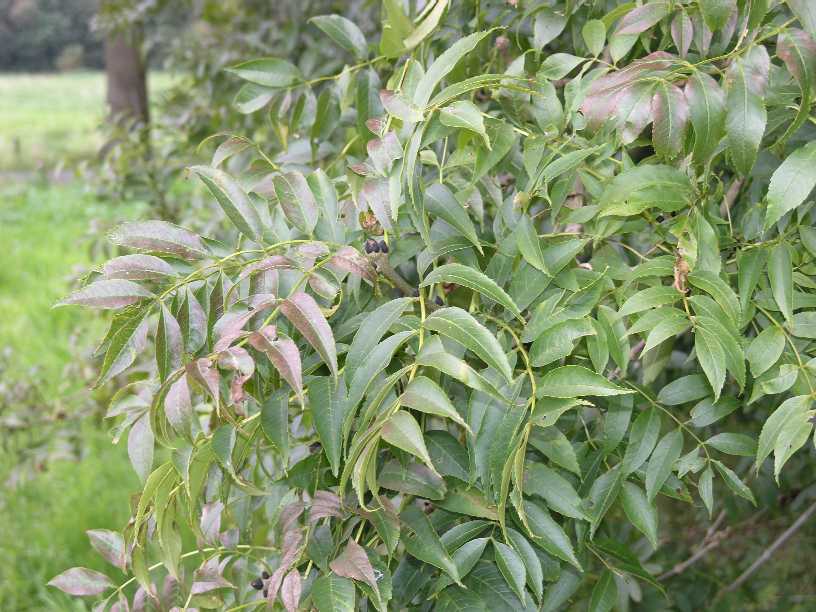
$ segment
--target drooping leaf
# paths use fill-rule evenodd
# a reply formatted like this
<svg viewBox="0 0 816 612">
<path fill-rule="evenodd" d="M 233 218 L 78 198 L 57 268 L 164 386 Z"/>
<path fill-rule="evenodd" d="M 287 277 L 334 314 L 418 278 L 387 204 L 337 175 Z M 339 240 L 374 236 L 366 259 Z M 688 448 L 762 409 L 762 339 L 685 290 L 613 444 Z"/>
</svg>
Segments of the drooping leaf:
<svg viewBox="0 0 816 612">
<path fill-rule="evenodd" d="M 449 307 L 438 310 L 429 316 L 424 322 L 425 328 L 439 333 L 461 344 L 478 356 L 486 363 L 496 369 L 509 382 L 512 378 L 512 371 L 504 351 L 494 335 L 471 315 L 460 308 L 454 307 Z"/>
<path fill-rule="evenodd" d="M 652 455 L 647 469 L 645 482 L 648 502 L 652 502 L 672 471 L 675 463 L 679 458 L 682 452 L 683 442 L 683 437 L 680 429 L 675 429 L 664 436 L 657 445 Z"/>
<path fill-rule="evenodd" d="M 49 581 L 49 586 L 53 586 L 70 595 L 83 596 L 93 596 L 98 595 L 113 587 L 113 583 L 106 575 L 91 569 L 80 567 L 74 567 L 60 574 Z"/>
<path fill-rule="evenodd" d="M 420 427 L 412 415 L 408 411 L 400 410 L 392 415 L 382 428 L 381 434 L 383 440 L 417 457 L 425 463 L 431 470 L 435 471 L 427 450 Z"/>
<path fill-rule="evenodd" d="M 575 555 L 571 542 L 561 526 L 552 519 L 548 512 L 533 502 L 524 501 L 523 505 L 530 531 L 535 543 L 554 556 L 573 565 L 578 571 L 583 571 L 580 563 Z"/>
<path fill-rule="evenodd" d="M 291 322 L 318 353 L 335 376 L 338 370 L 337 364 L 336 347 L 332 331 L 329 325 L 314 298 L 303 292 L 298 292 L 283 301 L 280 305 L 280 309 L 283 315 Z"/>
<path fill-rule="evenodd" d="M 257 210 L 247 194 L 237 181 L 224 171 L 204 166 L 194 166 L 189 169 L 198 175 L 218 202 L 226 215 L 243 234 L 254 241 L 259 242 L 262 236 L 262 230 L 260 218 Z"/>
<path fill-rule="evenodd" d="M 367 43 L 365 37 L 357 25 L 344 17 L 337 15 L 319 15 L 311 18 L 309 21 L 319 28 L 337 44 L 348 51 L 353 54 L 356 59 L 361 60 L 366 58 L 368 54 Z"/>
<path fill-rule="evenodd" d="M 410 382 L 400 397 L 401 405 L 423 412 L 450 419 L 469 430 L 470 428 L 458 412 L 440 387 L 430 379 L 424 376 L 419 376 Z"/>
<path fill-rule="evenodd" d="M 482 247 L 474 226 L 467 212 L 457 200 L 451 191 L 444 185 L 440 183 L 434 183 L 427 188 L 424 193 L 424 201 L 426 209 L 433 214 L 439 216 L 456 229 L 482 253 Z"/>
<path fill-rule="evenodd" d="M 510 296 L 490 278 L 478 270 L 458 263 L 448 263 L 435 269 L 425 277 L 421 286 L 427 286 L 440 283 L 453 283 L 470 288 L 506 308 L 517 317 L 521 316 L 520 310 Z"/>
</svg>

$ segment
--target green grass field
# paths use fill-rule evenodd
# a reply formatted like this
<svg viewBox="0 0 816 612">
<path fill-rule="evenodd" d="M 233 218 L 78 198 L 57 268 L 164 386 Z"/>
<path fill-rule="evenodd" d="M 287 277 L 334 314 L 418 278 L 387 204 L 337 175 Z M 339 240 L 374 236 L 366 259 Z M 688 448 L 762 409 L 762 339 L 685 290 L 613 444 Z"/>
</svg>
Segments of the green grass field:
<svg viewBox="0 0 816 612">
<path fill-rule="evenodd" d="M 24 170 L 52 166 L 61 162 L 69 163 L 78 159 L 92 157 L 102 143 L 98 128 L 105 117 L 105 81 L 102 72 L 74 72 L 47 74 L 0 74 L 0 170 Z M 152 73 L 149 78 L 150 93 L 155 97 L 172 82 L 172 77 L 165 73 Z"/>
<path fill-rule="evenodd" d="M 49 182 L 36 170 L 93 156 L 102 139 L 96 129 L 104 115 L 104 76 L 100 73 L 0 76 L 0 313 L 0 522 L 0 611 L 88 610 L 84 602 L 69 598 L 45 583 L 70 566 L 81 565 L 108 572 L 114 581 L 122 581 L 122 574 L 104 563 L 90 547 L 84 530 L 95 528 L 121 529 L 129 516 L 128 499 L 139 486 L 122 443 L 115 447 L 99 417 L 74 418 L 78 412 L 98 414 L 105 408 L 87 387 L 95 366 L 86 358 L 104 331 L 105 322 L 99 313 L 51 306 L 69 291 L 79 276 L 108 257 L 103 237 L 109 226 L 142 213 L 138 203 L 99 201 L 80 180 Z M 18 415 L 47 423 L 57 412 L 67 415 L 66 421 L 18 432 L 3 425 Z M 155 91 L 168 84 L 171 78 L 163 75 L 150 79 Z M 18 399 L 12 389 L 22 386 L 30 391 L 25 400 Z M 22 483 L 11 487 L 10 477 L 22 474 Z M 39 456 L 40 448 L 51 453 Z"/>
</svg>

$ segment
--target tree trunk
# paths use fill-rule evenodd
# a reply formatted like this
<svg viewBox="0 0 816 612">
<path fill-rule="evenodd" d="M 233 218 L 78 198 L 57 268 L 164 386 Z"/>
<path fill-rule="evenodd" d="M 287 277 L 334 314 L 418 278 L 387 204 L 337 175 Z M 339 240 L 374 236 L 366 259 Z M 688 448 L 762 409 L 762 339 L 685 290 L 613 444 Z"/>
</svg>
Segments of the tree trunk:
<svg viewBox="0 0 816 612">
<path fill-rule="evenodd" d="M 116 30 L 109 33 L 106 38 L 104 53 L 107 82 L 107 99 L 111 118 L 117 121 L 139 119 L 146 125 L 149 120 L 149 111 L 145 65 L 141 54 L 141 30 L 137 25 L 124 30 Z"/>
</svg>

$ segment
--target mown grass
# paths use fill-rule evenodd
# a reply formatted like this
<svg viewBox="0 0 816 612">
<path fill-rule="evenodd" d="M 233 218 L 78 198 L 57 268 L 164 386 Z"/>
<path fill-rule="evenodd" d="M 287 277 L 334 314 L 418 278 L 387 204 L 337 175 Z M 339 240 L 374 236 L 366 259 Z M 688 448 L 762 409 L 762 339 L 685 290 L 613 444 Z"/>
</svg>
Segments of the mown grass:
<svg viewBox="0 0 816 612">
<path fill-rule="evenodd" d="M 110 256 L 104 238 L 110 225 L 143 214 L 139 204 L 100 202 L 81 181 L 49 183 L 36 170 L 93 156 L 102 140 L 97 127 L 104 116 L 104 77 L 100 72 L 56 75 L 0 75 L 0 349 L 3 353 L 0 376 L 0 611 L 86 610 L 91 607 L 46 585 L 49 580 L 69 567 L 80 565 L 107 572 L 115 582 L 122 582 L 122 574 L 104 562 L 90 547 L 85 531 L 94 528 L 122 529 L 129 515 L 129 495 L 138 489 L 138 480 L 130 467 L 124 443 L 114 447 L 98 416 L 104 409 L 87 385 L 98 364 L 89 360 L 89 354 L 104 332 L 104 316 L 74 308 L 51 308 L 88 270 Z M 23 432 L 5 425 L 16 419 L 37 423 Z M 154 90 L 166 86 L 170 78 L 162 75 L 151 79 Z M 22 400 L 12 390 L 19 386 L 30 390 Z M 21 483 L 11 486 L 12 477 L 23 476 Z M 77 418 L 78 411 L 96 416 Z M 52 422 L 58 414 L 64 421 Z"/>
<path fill-rule="evenodd" d="M 35 368 L 45 397 L 52 398 L 57 390 L 64 390 L 60 378 L 64 365 L 77 356 L 77 352 L 92 342 L 84 330 L 95 321 L 97 329 L 102 321 L 75 308 L 51 308 L 71 287 L 75 278 L 89 269 L 92 262 L 99 261 L 103 236 L 94 235 L 109 225 L 133 213 L 135 207 L 112 207 L 96 200 L 76 183 L 63 185 L 29 183 L 0 188 L 0 226 L 4 235 L 0 256 L 0 310 L 3 314 L 3 323 L 0 327 L 0 348 L 11 352 L 9 375 L 13 378 L 27 374 Z"/>
<path fill-rule="evenodd" d="M 105 117 L 105 78 L 102 72 L 72 72 L 48 74 L 0 74 L 0 170 L 28 170 L 41 167 L 48 168 L 61 162 L 69 164 L 80 159 L 92 157 L 103 142 L 98 128 Z M 172 77 L 165 73 L 150 73 L 149 88 L 153 98 L 172 83 Z"/>
<path fill-rule="evenodd" d="M 124 446 L 112 447 L 108 433 L 92 420 L 81 423 L 75 413 L 97 406 L 88 386 L 88 378 L 78 376 L 76 367 L 66 376 L 66 366 L 84 361 L 103 330 L 104 321 L 94 314 L 74 308 L 51 308 L 69 290 L 75 278 L 101 259 L 101 243 L 95 235 L 116 220 L 132 216 L 139 210 L 135 205 L 111 207 L 86 194 L 79 184 L 55 185 L 30 182 L 0 188 L 0 221 L 3 243 L 0 253 L 0 350 L 7 352 L 1 381 L 7 389 L 22 383 L 34 389 L 25 402 L 0 396 L 0 419 L 16 415 L 42 423 L 25 432 L 2 431 L 0 455 L 0 610 L 62 610 L 83 609 L 81 602 L 72 601 L 45 584 L 55 575 L 76 564 L 103 570 L 105 565 L 90 547 L 84 530 L 94 528 L 120 529 L 128 517 L 128 495 L 137 489 L 138 482 L 129 464 Z M 48 453 L 32 462 L 30 448 L 48 448 L 48 438 L 60 438 L 49 449 L 69 458 L 54 461 Z M 23 483 L 13 488 L 8 482 L 13 471 L 22 465 Z M 58 412 L 66 416 L 63 425 L 47 424 Z M 107 568 L 115 580 L 117 571 Z"/>
<path fill-rule="evenodd" d="M 46 585 L 49 580 L 67 568 L 79 565 L 106 572 L 116 584 L 124 581 L 123 575 L 97 555 L 89 545 L 85 530 L 101 528 L 121 530 L 129 517 L 128 498 L 138 487 L 137 479 L 127 460 L 123 444 L 113 447 L 107 434 L 90 423 L 77 432 L 82 461 L 60 460 L 50 462 L 44 471 L 13 489 L 6 488 L 0 499 L 0 611 L 59 610 L 86 610 L 84 603 Z M 0 476 L 13 467 L 17 456 L 0 451 Z"/>
</svg>

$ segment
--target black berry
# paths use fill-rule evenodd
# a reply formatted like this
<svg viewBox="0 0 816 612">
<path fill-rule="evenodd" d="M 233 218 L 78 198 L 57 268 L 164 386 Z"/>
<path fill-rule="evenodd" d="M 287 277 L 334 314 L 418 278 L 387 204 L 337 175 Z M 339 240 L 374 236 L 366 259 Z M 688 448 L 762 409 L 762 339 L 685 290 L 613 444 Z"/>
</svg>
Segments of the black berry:
<svg viewBox="0 0 816 612">
<path fill-rule="evenodd" d="M 442 306 L 443 305 L 443 301 L 441 297 L 440 296 L 436 296 L 434 301 L 438 306 Z"/>
<path fill-rule="evenodd" d="M 260 578 L 256 578 L 251 584 L 252 587 L 257 590 L 261 590 L 263 587 L 263 582 Z"/>
<path fill-rule="evenodd" d="M 389 248 L 385 241 L 380 241 L 379 244 L 379 248 L 380 252 L 384 253 L 388 253 L 389 252 Z"/>
<path fill-rule="evenodd" d="M 266 571 L 264 570 L 261 575 L 263 579 L 268 579 L 270 578 L 270 574 Z"/>
<path fill-rule="evenodd" d="M 370 253 L 379 252 L 379 245 L 376 240 L 372 239 L 367 239 L 364 244 L 364 248 L 366 253 Z"/>
</svg>

